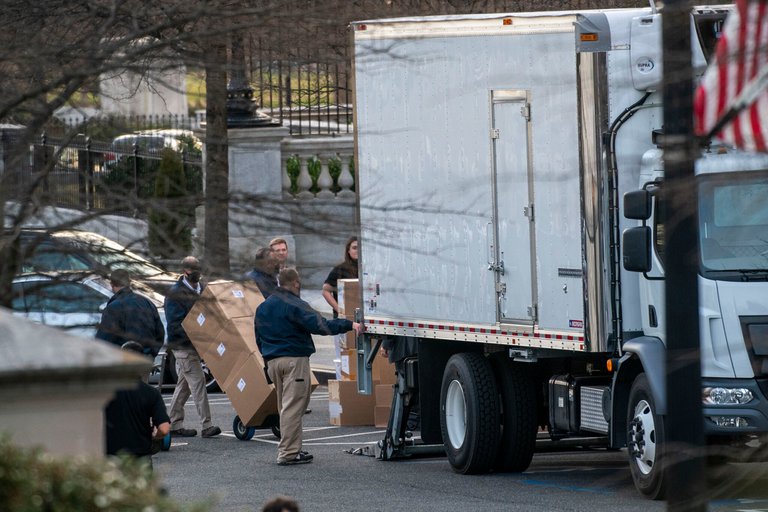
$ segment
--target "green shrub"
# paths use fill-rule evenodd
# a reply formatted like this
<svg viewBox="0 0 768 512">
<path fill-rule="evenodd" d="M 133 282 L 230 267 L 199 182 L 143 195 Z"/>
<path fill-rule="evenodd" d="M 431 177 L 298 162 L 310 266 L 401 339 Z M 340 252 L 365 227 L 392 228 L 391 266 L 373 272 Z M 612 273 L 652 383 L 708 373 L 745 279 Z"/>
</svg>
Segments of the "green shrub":
<svg viewBox="0 0 768 512">
<path fill-rule="evenodd" d="M 113 458 L 71 458 L 55 457 L 40 450 L 20 448 L 12 444 L 5 435 L 0 440 L 0 503 L 4 512 L 172 512 L 202 512 L 210 509 L 211 503 L 183 505 L 165 495 L 147 463 L 129 457 Z"/>
<path fill-rule="evenodd" d="M 191 228 L 192 212 L 188 195 L 186 179 L 180 155 L 171 149 L 167 148 L 163 150 L 155 181 L 153 201 L 149 213 L 149 248 L 152 253 L 163 258 L 178 258 L 191 251 Z"/>
</svg>

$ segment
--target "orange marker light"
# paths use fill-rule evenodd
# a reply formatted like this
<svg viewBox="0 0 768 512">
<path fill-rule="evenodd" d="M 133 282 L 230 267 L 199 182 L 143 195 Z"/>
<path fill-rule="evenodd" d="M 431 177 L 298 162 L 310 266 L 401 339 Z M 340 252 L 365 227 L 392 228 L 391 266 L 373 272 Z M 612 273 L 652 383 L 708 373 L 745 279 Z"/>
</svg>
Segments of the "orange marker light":
<svg viewBox="0 0 768 512">
<path fill-rule="evenodd" d="M 508 26 L 512 25 L 512 19 L 510 18 L 504 18 L 502 22 L 503 25 Z"/>
<path fill-rule="evenodd" d="M 580 35 L 580 40 L 583 42 L 594 42 L 598 41 L 598 35 L 595 33 L 584 33 Z"/>
<path fill-rule="evenodd" d="M 613 372 L 614 368 L 613 367 L 613 359 L 608 359 L 606 362 L 606 368 L 608 372 Z"/>
</svg>

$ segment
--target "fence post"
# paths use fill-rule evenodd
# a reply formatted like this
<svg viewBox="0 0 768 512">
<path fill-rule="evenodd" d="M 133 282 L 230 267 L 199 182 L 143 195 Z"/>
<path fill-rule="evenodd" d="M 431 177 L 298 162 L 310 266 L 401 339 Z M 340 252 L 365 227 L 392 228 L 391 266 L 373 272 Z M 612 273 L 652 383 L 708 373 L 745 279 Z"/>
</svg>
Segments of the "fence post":
<svg viewBox="0 0 768 512">
<path fill-rule="evenodd" d="M 138 215 L 139 184 L 138 167 L 138 143 L 134 141 L 132 150 L 133 154 L 133 196 L 132 200 L 133 206 L 133 217 L 137 219 Z"/>
<path fill-rule="evenodd" d="M 94 177 L 91 153 L 91 138 L 86 136 L 85 143 L 85 153 L 86 159 L 85 163 L 86 183 L 86 209 L 90 210 L 95 207 L 95 194 Z"/>
</svg>

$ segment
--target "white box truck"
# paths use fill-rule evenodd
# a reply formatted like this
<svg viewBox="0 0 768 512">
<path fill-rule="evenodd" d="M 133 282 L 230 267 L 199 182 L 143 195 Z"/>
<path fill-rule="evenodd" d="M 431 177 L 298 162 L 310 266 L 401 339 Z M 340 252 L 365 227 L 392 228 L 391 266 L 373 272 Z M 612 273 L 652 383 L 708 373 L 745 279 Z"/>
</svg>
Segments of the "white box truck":
<svg viewBox="0 0 768 512">
<path fill-rule="evenodd" d="M 381 342 L 418 348 L 401 362 L 398 395 L 404 408 L 413 405 L 418 390 L 423 445 L 441 445 L 456 472 L 525 471 L 543 432 L 553 440 L 598 441 L 611 448 L 626 447 L 636 487 L 647 497 L 661 498 L 665 415 L 664 227 L 658 214 L 664 176 L 660 145 L 662 61 L 660 15 L 646 8 L 596 11 L 523 13 L 391 19 L 353 22 L 356 156 L 361 252 L 362 313 L 367 331 L 357 354 L 364 369 Z M 709 147 L 696 166 L 701 254 L 699 267 L 702 392 L 706 439 L 733 454 L 768 433 L 768 169 L 765 158 Z M 700 6 L 691 14 L 694 66 L 703 71 L 728 8 Z M 382 451 L 383 458 L 392 458 L 418 446 L 407 437 L 402 408 L 395 407 Z M 370 379 L 359 372 L 360 392 L 370 392 Z"/>
</svg>

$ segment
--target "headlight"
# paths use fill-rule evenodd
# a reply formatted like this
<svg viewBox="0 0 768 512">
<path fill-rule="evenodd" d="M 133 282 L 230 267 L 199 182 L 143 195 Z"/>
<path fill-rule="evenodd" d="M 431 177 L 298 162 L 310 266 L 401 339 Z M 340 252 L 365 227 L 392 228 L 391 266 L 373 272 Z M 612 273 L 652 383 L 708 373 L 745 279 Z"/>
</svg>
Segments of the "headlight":
<svg viewBox="0 0 768 512">
<path fill-rule="evenodd" d="M 703 389 L 703 404 L 708 405 L 741 405 L 749 403 L 753 398 L 753 393 L 748 389 L 742 388 L 707 387 Z"/>
</svg>

